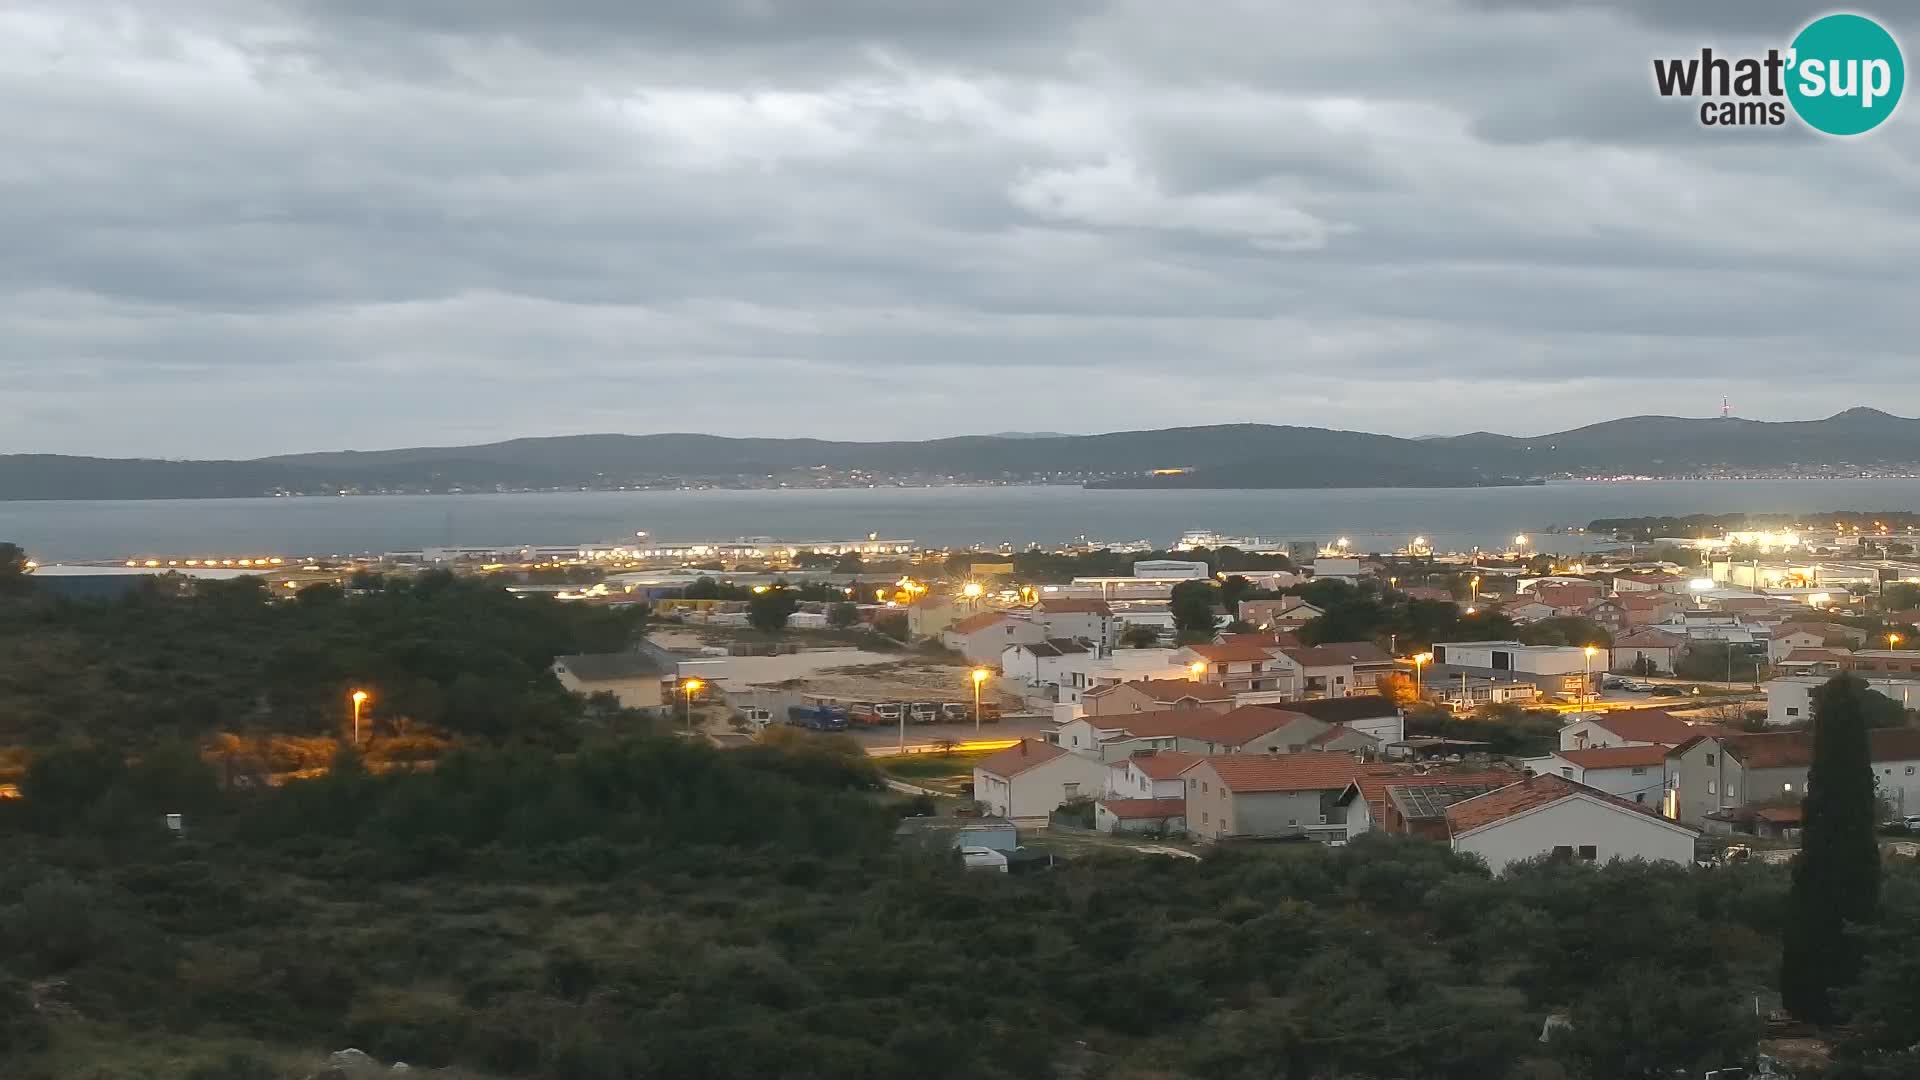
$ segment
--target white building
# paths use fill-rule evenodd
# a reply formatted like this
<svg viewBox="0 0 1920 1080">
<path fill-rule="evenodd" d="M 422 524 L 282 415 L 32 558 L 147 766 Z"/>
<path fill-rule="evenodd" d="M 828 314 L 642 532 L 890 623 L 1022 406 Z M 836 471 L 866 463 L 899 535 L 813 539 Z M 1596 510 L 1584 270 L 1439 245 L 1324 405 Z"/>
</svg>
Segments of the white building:
<svg viewBox="0 0 1920 1080">
<path fill-rule="evenodd" d="M 1434 664 L 1541 675 L 1564 675 L 1599 669 L 1606 663 L 1602 657 L 1589 658 L 1581 646 L 1526 645 L 1516 641 L 1437 642 L 1432 648 Z"/>
<path fill-rule="evenodd" d="M 1107 656 L 1083 655 L 1081 664 L 1067 667 L 1065 680 L 1061 682 L 1058 700 L 1063 703 L 1082 704 L 1085 692 L 1101 686 L 1152 679 L 1184 679 L 1189 673 L 1175 666 L 1176 649 L 1120 649 Z"/>
<path fill-rule="evenodd" d="M 1181 777 L 1182 772 L 1200 759 L 1200 754 L 1168 750 L 1150 751 L 1138 752 L 1118 761 L 1109 761 L 1105 797 L 1113 799 L 1147 799 L 1181 797 L 1185 792 L 1185 785 Z"/>
<path fill-rule="evenodd" d="M 1009 645 L 1002 651 L 999 666 L 1004 677 L 1033 691 L 1051 690 L 1056 693 L 1061 688 L 1075 682 L 1075 675 L 1083 682 L 1086 666 L 1095 659 L 1094 650 L 1082 640 L 1051 638 L 1044 641 Z"/>
<path fill-rule="evenodd" d="M 1805 723 L 1812 718 L 1811 694 L 1831 679 L 1826 676 L 1797 675 L 1780 677 L 1768 681 L 1761 687 L 1767 698 L 1767 724 L 1774 725 Z M 1920 681 L 1909 679 L 1864 677 L 1855 672 L 1873 690 L 1890 699 L 1901 703 L 1903 708 L 1920 708 Z"/>
<path fill-rule="evenodd" d="M 1535 773 L 1558 775 L 1636 804 L 1658 808 L 1666 784 L 1665 761 L 1669 747 L 1658 745 L 1637 745 L 1561 751 L 1539 758 L 1528 759 L 1523 763 Z"/>
<path fill-rule="evenodd" d="M 1044 629 L 1048 639 L 1078 639 L 1091 643 L 1099 654 L 1114 651 L 1118 631 L 1113 611 L 1104 600 L 1044 597 L 1026 615 Z"/>
<path fill-rule="evenodd" d="M 1661 709 L 1634 709 L 1595 714 L 1573 714 L 1559 732 L 1559 749 L 1563 751 L 1610 747 L 1647 746 L 1673 747 L 1700 735 L 1723 733 L 1721 728 L 1708 725 L 1693 725 Z"/>
<path fill-rule="evenodd" d="M 1045 628 L 1025 617 L 1004 612 L 982 612 L 957 621 L 941 632 L 941 641 L 946 647 L 960 653 L 972 664 L 996 663 L 1008 646 L 1021 643 L 1036 643 L 1048 638 Z"/>
<path fill-rule="evenodd" d="M 974 771 L 974 797 L 994 815 L 1020 821 L 1043 820 L 1064 802 L 1079 797 L 1097 798 L 1105 788 L 1107 765 L 1096 757 L 1073 753 L 1055 744 L 1025 738 L 1019 743 L 977 762 Z"/>
<path fill-rule="evenodd" d="M 1544 855 L 1597 863 L 1632 858 L 1692 865 L 1696 830 L 1662 818 L 1648 809 L 1553 773 L 1534 777 L 1448 806 L 1446 813 L 1452 846 L 1457 853 L 1478 855 L 1496 875 L 1514 863 Z"/>
</svg>

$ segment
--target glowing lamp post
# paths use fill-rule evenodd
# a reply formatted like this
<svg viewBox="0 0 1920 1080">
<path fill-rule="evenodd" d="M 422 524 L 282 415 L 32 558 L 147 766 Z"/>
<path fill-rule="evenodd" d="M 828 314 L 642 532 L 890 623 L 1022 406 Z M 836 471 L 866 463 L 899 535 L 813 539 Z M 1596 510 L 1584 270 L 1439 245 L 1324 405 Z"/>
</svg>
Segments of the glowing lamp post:
<svg viewBox="0 0 1920 1080">
<path fill-rule="evenodd" d="M 1433 654 L 1429 652 L 1421 652 L 1412 657 L 1416 672 L 1415 691 L 1416 702 L 1423 699 L 1423 671 L 1424 665 L 1433 659 Z"/>
<path fill-rule="evenodd" d="M 361 720 L 363 707 L 372 697 L 367 691 L 355 689 L 350 695 L 352 713 L 353 735 L 353 740 L 356 747 L 360 744 Z"/>
<path fill-rule="evenodd" d="M 682 681 L 681 688 L 683 693 L 684 707 L 684 716 L 683 720 L 687 734 L 691 735 L 691 696 L 705 685 L 703 681 L 697 678 L 687 678 Z"/>
<path fill-rule="evenodd" d="M 1207 664 L 1203 661 L 1196 661 L 1189 665 L 1190 681 L 1200 682 L 1207 669 Z"/>
<path fill-rule="evenodd" d="M 1596 654 L 1598 650 L 1595 646 L 1589 645 L 1583 648 L 1583 669 L 1582 702 L 1586 701 L 1591 692 L 1591 660 Z"/>
<path fill-rule="evenodd" d="M 980 735 L 982 718 L 981 713 L 981 694 L 982 686 L 989 676 L 989 672 L 984 668 L 975 668 L 970 673 L 974 698 L 974 715 L 976 727 L 976 739 Z"/>
</svg>

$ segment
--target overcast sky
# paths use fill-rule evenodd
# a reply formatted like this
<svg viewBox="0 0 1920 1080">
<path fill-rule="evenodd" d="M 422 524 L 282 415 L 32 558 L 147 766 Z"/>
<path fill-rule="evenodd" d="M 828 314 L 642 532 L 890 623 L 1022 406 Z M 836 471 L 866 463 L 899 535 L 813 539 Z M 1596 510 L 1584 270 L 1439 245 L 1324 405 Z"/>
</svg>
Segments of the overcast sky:
<svg viewBox="0 0 1920 1080">
<path fill-rule="evenodd" d="M 1725 393 L 1740 416 L 1797 420 L 1860 404 L 1919 414 L 1920 102 L 1866 138 L 1824 139 L 1798 129 L 1702 130 L 1693 106 L 1652 94 L 1651 58 L 1781 45 L 1824 4 L 1422 0 L 1176 3 L 1157 0 L 6 0 L 0 27 L 0 451 L 207 457 L 609 431 L 896 438 L 1010 430 L 1100 431 L 1251 420 L 1422 435 L 1484 429 L 1531 435 L 1633 413 L 1711 414 Z M 1912 60 L 1920 23 L 1892 21 Z"/>
</svg>

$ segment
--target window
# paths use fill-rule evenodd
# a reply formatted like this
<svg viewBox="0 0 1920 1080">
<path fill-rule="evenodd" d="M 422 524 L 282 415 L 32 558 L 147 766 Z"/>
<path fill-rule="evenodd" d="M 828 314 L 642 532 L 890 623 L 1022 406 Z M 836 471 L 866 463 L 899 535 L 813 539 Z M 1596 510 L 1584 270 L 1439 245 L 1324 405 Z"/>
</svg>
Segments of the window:
<svg viewBox="0 0 1920 1080">
<path fill-rule="evenodd" d="M 1080 784 L 1076 783 L 1065 783 L 1062 785 L 1063 797 L 1067 799 L 1072 799 L 1078 796 Z"/>
<path fill-rule="evenodd" d="M 1797 707 L 1788 707 L 1786 710 L 1786 715 L 1790 717 L 1796 717 L 1800 715 L 1800 709 Z"/>
<path fill-rule="evenodd" d="M 1916 767 L 1912 765 L 1905 766 L 1905 775 L 1911 776 L 1915 775 Z"/>
<path fill-rule="evenodd" d="M 1593 845 L 1581 845 L 1578 849 L 1578 856 L 1583 861 L 1597 861 L 1597 848 Z"/>
<path fill-rule="evenodd" d="M 1210 817 L 1209 813 L 1203 810 L 1202 817 L 1203 824 L 1209 823 Z"/>
<path fill-rule="evenodd" d="M 1571 767 L 1562 767 L 1558 770 L 1563 777 L 1571 779 L 1573 774 Z"/>
<path fill-rule="evenodd" d="M 1210 790 L 1208 783 L 1203 780 L 1201 784 L 1201 789 L 1204 794 Z"/>
<path fill-rule="evenodd" d="M 1556 859 L 1570 859 L 1573 851 L 1572 847 L 1568 845 L 1557 845 L 1552 850 L 1552 856 Z"/>
<path fill-rule="evenodd" d="M 1716 788 L 1716 781 L 1710 779 L 1707 783 L 1707 792 L 1709 795 L 1713 795 L 1717 793 Z"/>
<path fill-rule="evenodd" d="M 1645 767 L 1633 767 L 1630 774 L 1636 776 L 1643 775 L 1647 772 Z"/>
<path fill-rule="evenodd" d="M 1297 819 L 1291 818 L 1289 820 L 1289 827 L 1297 827 Z"/>
<path fill-rule="evenodd" d="M 1635 794 L 1635 802 L 1641 804 L 1645 803 L 1645 792 L 1641 792 Z"/>
<path fill-rule="evenodd" d="M 1793 790 L 1793 785 L 1791 782 L 1783 783 L 1783 793 L 1791 793 Z"/>
<path fill-rule="evenodd" d="M 1715 763 L 1715 755 L 1711 753 L 1705 754 L 1705 764 L 1712 767 Z"/>
</svg>

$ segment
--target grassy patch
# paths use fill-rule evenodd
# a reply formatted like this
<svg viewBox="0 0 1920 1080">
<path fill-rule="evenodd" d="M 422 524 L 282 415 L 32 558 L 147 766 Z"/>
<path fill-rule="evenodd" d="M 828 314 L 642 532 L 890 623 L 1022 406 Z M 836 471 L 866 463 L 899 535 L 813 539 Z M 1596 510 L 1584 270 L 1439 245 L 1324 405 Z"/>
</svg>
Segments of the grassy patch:
<svg viewBox="0 0 1920 1080">
<path fill-rule="evenodd" d="M 900 755 L 877 758 L 876 763 L 887 775 L 910 781 L 918 780 L 971 779 L 975 764 L 998 751 L 955 751 L 947 754 L 931 753 Z"/>
</svg>

